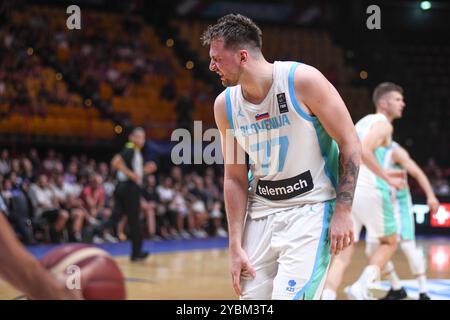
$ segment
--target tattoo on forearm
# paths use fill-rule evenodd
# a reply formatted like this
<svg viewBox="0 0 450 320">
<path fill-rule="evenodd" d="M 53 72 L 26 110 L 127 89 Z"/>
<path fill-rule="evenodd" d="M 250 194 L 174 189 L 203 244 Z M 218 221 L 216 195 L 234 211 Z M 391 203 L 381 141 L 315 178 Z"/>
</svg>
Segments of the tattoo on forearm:
<svg viewBox="0 0 450 320">
<path fill-rule="evenodd" d="M 348 158 L 344 158 L 342 154 L 339 155 L 339 182 L 338 189 L 337 200 L 343 204 L 350 206 L 352 205 L 354 194 L 355 189 L 359 171 L 360 159 L 361 155 L 357 152 L 352 152 Z"/>
</svg>

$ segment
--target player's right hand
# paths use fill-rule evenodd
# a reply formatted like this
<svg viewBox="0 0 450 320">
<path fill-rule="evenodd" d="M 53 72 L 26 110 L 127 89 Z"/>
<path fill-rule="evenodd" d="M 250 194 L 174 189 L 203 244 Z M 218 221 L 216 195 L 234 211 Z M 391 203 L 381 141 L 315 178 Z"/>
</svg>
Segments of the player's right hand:
<svg viewBox="0 0 450 320">
<path fill-rule="evenodd" d="M 393 177 L 389 177 L 388 181 L 387 181 L 389 185 L 397 190 L 401 190 L 405 185 L 405 180 L 403 178 Z"/>
<path fill-rule="evenodd" d="M 251 265 L 245 252 L 241 247 L 238 248 L 230 248 L 229 253 L 229 266 L 232 278 L 232 282 L 235 292 L 239 295 L 241 295 L 241 291 L 240 282 L 241 275 L 246 277 L 250 276 L 254 278 L 257 275 L 254 269 Z"/>
<path fill-rule="evenodd" d="M 337 255 L 343 250 L 350 246 L 354 244 L 353 222 L 350 209 L 337 203 L 335 209 L 335 211 L 329 225 L 330 251 L 332 255 Z"/>
<path fill-rule="evenodd" d="M 388 179 L 387 181 L 390 186 L 398 190 L 402 189 L 405 186 L 406 182 L 407 174 L 406 176 L 406 171 L 402 170 L 386 170 L 387 176 L 388 174 Z"/>
</svg>

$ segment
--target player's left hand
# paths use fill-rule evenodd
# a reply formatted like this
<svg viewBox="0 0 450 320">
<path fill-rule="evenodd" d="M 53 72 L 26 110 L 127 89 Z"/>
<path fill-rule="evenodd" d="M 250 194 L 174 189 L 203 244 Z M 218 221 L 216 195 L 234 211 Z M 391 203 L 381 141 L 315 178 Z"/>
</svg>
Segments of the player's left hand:
<svg viewBox="0 0 450 320">
<path fill-rule="evenodd" d="M 332 218 L 330 223 L 329 230 L 329 235 L 331 243 L 331 254 L 336 255 L 346 248 L 354 244 L 354 239 L 353 222 L 351 216 L 351 212 L 345 208 L 340 206 L 337 204 Z"/>
<path fill-rule="evenodd" d="M 439 201 L 436 197 L 432 196 L 434 197 L 428 197 L 427 199 L 427 203 L 430 209 L 430 213 L 431 215 L 436 214 L 439 209 L 440 205 Z"/>
</svg>

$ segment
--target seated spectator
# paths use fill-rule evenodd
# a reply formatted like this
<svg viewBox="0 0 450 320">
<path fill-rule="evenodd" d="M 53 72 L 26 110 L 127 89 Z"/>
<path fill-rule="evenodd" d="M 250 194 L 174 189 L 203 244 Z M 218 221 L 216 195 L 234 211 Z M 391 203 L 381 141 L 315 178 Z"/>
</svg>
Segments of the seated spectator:
<svg viewBox="0 0 450 320">
<path fill-rule="evenodd" d="M 21 168 L 20 161 L 18 158 L 12 158 L 10 164 L 10 172 L 14 172 L 18 174 L 21 172 Z"/>
<path fill-rule="evenodd" d="M 185 184 L 182 169 L 178 166 L 173 166 L 170 170 L 170 176 L 174 184 L 180 183 Z"/>
<path fill-rule="evenodd" d="M 207 201 L 207 208 L 210 213 L 210 217 L 212 221 L 213 234 L 220 237 L 227 237 L 228 235 L 225 229 L 223 228 L 222 223 L 223 215 L 221 211 L 222 204 L 220 200 L 220 193 L 219 189 L 215 184 L 212 175 L 208 175 L 204 177 L 205 187 L 205 193 Z"/>
<path fill-rule="evenodd" d="M 190 207 L 194 214 L 195 220 L 195 227 L 194 236 L 201 238 L 207 237 L 208 235 L 204 229 L 205 225 L 209 221 L 209 216 L 207 211 L 206 204 L 208 198 L 206 192 L 205 194 L 203 179 L 199 176 L 193 176 L 194 187 L 189 190 L 188 198 L 190 201 Z"/>
<path fill-rule="evenodd" d="M 8 219 L 13 226 L 20 240 L 26 245 L 34 243 L 34 238 L 29 227 L 31 222 L 30 219 L 30 208 L 27 197 L 16 180 L 16 175 L 12 174 L 9 179 L 4 180 L 1 194 L 3 203 L 6 205 L 8 214 Z"/>
<path fill-rule="evenodd" d="M 437 169 L 435 178 L 431 181 L 433 189 L 438 196 L 446 196 L 450 195 L 450 188 L 449 183 L 445 177 L 444 177 L 441 169 Z"/>
<path fill-rule="evenodd" d="M 37 170 L 41 167 L 41 162 L 38 151 L 34 148 L 31 148 L 29 152 L 29 157 L 28 157 L 32 164 L 36 171 Z"/>
<path fill-rule="evenodd" d="M 42 164 L 43 168 L 45 171 L 45 172 L 49 174 L 53 172 L 57 167 L 60 162 L 57 158 L 55 150 L 51 149 L 48 152 L 47 156 L 44 160 Z"/>
<path fill-rule="evenodd" d="M 72 225 L 72 231 L 69 235 L 71 241 L 81 242 L 83 237 L 82 236 L 82 230 L 84 221 L 87 216 L 87 213 L 83 205 L 82 201 L 78 198 L 73 196 L 65 185 L 64 180 L 64 174 L 57 174 L 51 184 L 51 188 L 58 202 L 60 207 L 68 211 L 70 215 L 70 221 Z"/>
<path fill-rule="evenodd" d="M 176 212 L 170 209 L 170 205 L 174 199 L 175 195 L 175 191 L 173 190 L 172 181 L 171 177 L 165 177 L 163 180 L 163 184 L 158 186 L 156 190 L 160 200 L 156 214 L 157 222 L 160 230 L 159 231 L 162 238 L 167 239 L 179 239 L 178 235 L 175 228 L 176 220 Z"/>
<path fill-rule="evenodd" d="M 87 219 L 90 224 L 94 226 L 99 226 L 108 222 L 112 212 L 111 208 L 107 207 L 105 200 L 105 192 L 103 186 L 103 180 L 101 176 L 97 173 L 90 177 L 89 184 L 84 188 L 81 194 L 81 199 L 84 201 L 85 207 L 88 213 Z M 113 243 L 117 242 L 117 239 L 111 235 L 111 230 L 103 230 L 102 228 L 101 235 L 94 235 L 94 243 L 102 243 L 104 240 Z"/>
<path fill-rule="evenodd" d="M 47 176 L 44 174 L 40 174 L 37 179 L 37 183 L 31 185 L 30 190 L 30 195 L 35 211 L 35 219 L 43 218 L 50 224 L 50 233 L 51 241 L 55 243 L 60 243 L 62 239 L 62 233 L 69 218 L 69 213 L 60 207 L 56 197 L 50 188 Z"/>
<path fill-rule="evenodd" d="M 183 239 L 187 239 L 192 238 L 190 234 L 194 235 L 196 233 L 195 226 L 195 217 L 193 212 L 189 209 L 189 205 L 187 201 L 189 194 L 187 186 L 186 186 L 181 183 L 177 183 L 175 186 L 175 196 L 173 200 L 170 205 L 171 210 L 177 213 L 176 220 L 178 233 L 180 234 Z M 189 234 L 185 229 L 185 220 L 187 220 L 187 223 Z"/>
<path fill-rule="evenodd" d="M 36 171 L 34 167 L 33 168 L 33 163 L 27 158 L 23 158 L 21 164 L 22 169 L 21 171 L 21 175 L 20 175 L 23 180 L 28 182 L 30 183 L 34 183 L 36 179 Z"/>
<path fill-rule="evenodd" d="M 9 173 L 10 171 L 10 165 L 9 152 L 7 149 L 3 149 L 0 155 L 0 175 L 5 175 Z"/>
<path fill-rule="evenodd" d="M 156 234 L 156 210 L 158 205 L 159 199 L 158 193 L 156 191 L 156 179 L 154 175 L 148 175 L 145 180 L 144 188 L 142 192 L 141 206 L 147 225 L 147 229 L 150 239 L 155 240 L 161 240 Z"/>
</svg>

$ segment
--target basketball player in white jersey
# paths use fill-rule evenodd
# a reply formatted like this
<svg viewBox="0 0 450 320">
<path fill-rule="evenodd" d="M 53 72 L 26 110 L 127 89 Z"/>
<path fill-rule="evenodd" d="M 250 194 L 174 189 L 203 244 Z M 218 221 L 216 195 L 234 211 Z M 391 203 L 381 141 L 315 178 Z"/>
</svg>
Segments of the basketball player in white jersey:
<svg viewBox="0 0 450 320">
<path fill-rule="evenodd" d="M 352 120 L 344 103 L 336 90 L 319 71 L 310 66 L 293 62 L 267 62 L 261 51 L 262 37 L 261 30 L 248 18 L 241 15 L 230 14 L 218 20 L 217 24 L 209 27 L 202 36 L 204 44 L 210 46 L 210 70 L 217 73 L 226 89 L 217 97 L 214 107 L 216 123 L 221 133 L 223 154 L 225 160 L 224 195 L 229 227 L 229 260 L 233 286 L 240 299 L 316 299 L 320 298 L 330 259 L 330 254 L 337 254 L 353 243 L 353 228 L 351 216 L 351 209 L 361 155 L 361 148 Z M 248 191 L 249 182 L 246 162 L 238 157 L 245 152 L 249 155 L 252 180 Z"/>
<path fill-rule="evenodd" d="M 362 164 L 356 188 L 352 214 L 354 225 L 355 241 L 359 241 L 359 235 L 364 224 L 368 237 L 378 239 L 380 244 L 369 258 L 369 263 L 358 280 L 351 286 L 346 288 L 346 292 L 350 299 L 364 300 L 370 298 L 369 290 L 370 284 L 379 278 L 380 271 L 395 252 L 397 243 L 397 227 L 394 215 L 391 197 L 391 188 L 400 189 L 404 186 L 405 180 L 404 170 L 385 170 L 383 166 L 386 149 L 391 146 L 393 129 L 392 123 L 394 119 L 400 118 L 405 104 L 403 98 L 403 89 L 394 83 L 385 82 L 376 87 L 373 94 L 373 100 L 377 112 L 366 116 L 356 123 L 356 129 L 362 144 Z M 354 251 L 354 245 L 351 248 L 333 260 L 325 287 L 322 299 L 335 299 L 337 290 L 341 282 L 345 270 L 349 264 Z"/>
<path fill-rule="evenodd" d="M 397 222 L 400 247 L 407 258 L 411 273 L 415 276 L 418 281 L 419 287 L 419 300 L 429 300 L 426 287 L 426 262 L 421 251 L 416 246 L 415 240 L 414 221 L 411 194 L 407 184 L 400 190 L 394 194 L 394 211 Z M 424 172 L 410 156 L 406 150 L 394 141 L 386 154 L 384 167 L 390 169 L 403 169 L 417 181 L 422 189 L 425 193 L 430 211 L 430 215 L 437 212 L 440 204 L 434 193 L 430 183 Z M 389 261 L 383 270 L 383 274 L 387 276 L 391 285 L 391 289 L 384 298 L 386 300 L 392 300 L 403 299 L 407 297 L 406 291 L 400 286 L 399 279 L 395 271 L 392 261 Z M 366 252 L 369 257 L 379 244 L 378 239 L 366 238 Z"/>
<path fill-rule="evenodd" d="M 25 249 L 17 239 L 14 233 L 1 211 L 0 214 L 0 277 L 17 289 L 23 292 L 28 298 L 52 300 L 61 299 L 82 299 L 81 290 L 70 290 L 66 287 L 64 278 L 58 279 L 43 268 L 39 262 L 29 253 Z"/>
</svg>

